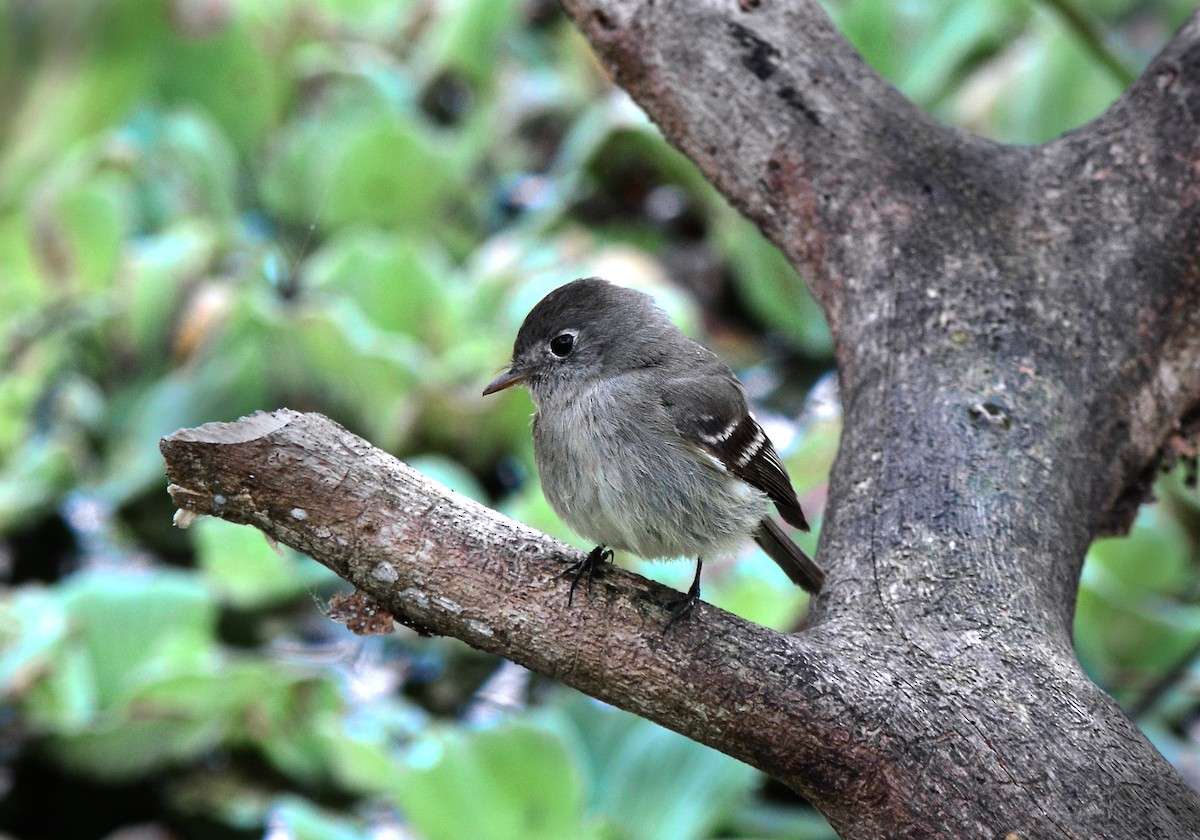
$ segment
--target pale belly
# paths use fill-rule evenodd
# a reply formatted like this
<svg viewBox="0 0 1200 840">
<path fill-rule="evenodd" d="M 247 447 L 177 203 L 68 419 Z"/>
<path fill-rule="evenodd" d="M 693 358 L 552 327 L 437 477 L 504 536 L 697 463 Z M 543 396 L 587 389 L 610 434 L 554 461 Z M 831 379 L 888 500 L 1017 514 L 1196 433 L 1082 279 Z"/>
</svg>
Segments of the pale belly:
<svg viewBox="0 0 1200 840">
<path fill-rule="evenodd" d="M 535 451 L 543 490 L 550 505 L 569 527 L 590 541 L 652 559 L 711 557 L 735 552 L 757 528 L 769 505 L 764 494 L 743 482 L 728 476 L 718 464 L 678 436 L 664 412 L 642 412 L 639 416 L 601 395 L 539 413 L 534 420 Z M 654 434 L 630 434 L 633 422 Z"/>
</svg>

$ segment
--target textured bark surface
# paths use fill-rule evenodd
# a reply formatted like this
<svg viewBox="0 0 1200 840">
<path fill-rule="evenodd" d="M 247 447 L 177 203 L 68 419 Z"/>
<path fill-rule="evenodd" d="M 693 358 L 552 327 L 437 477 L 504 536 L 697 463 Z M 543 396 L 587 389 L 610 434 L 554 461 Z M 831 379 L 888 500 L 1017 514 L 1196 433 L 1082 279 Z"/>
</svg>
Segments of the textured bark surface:
<svg viewBox="0 0 1200 840">
<path fill-rule="evenodd" d="M 326 563 L 412 624 L 497 652 L 736 756 L 783 780 L 815 802 L 843 837 L 1200 837 L 1200 799 L 1077 665 L 1069 636 L 1080 567 L 1091 539 L 1122 528 L 1160 446 L 1200 401 L 1200 21 L 1195 15 L 1116 104 L 1094 122 L 1045 146 L 1005 147 L 934 123 L 867 67 L 813 2 L 563 0 L 616 78 L 736 206 L 757 222 L 803 272 L 827 312 L 836 343 L 846 423 L 817 554 L 830 579 L 805 633 L 780 636 L 704 605 L 679 632 L 661 633 L 666 590 L 613 568 L 569 611 L 557 561 L 571 550 L 440 490 L 334 425 L 309 415 L 252 421 L 241 443 L 211 441 L 230 432 L 207 427 L 163 440 L 179 506 L 255 525 Z"/>
</svg>

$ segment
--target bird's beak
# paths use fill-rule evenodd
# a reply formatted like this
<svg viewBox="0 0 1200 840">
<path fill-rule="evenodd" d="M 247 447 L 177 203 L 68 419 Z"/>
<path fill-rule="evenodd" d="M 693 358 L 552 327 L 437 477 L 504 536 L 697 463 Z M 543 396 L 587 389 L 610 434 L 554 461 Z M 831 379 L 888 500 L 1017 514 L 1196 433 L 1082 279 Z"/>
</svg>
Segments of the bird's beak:
<svg viewBox="0 0 1200 840">
<path fill-rule="evenodd" d="M 502 374 L 490 383 L 483 391 L 483 396 L 485 396 L 493 394 L 524 382 L 529 378 L 529 374 L 514 367 Z"/>
</svg>

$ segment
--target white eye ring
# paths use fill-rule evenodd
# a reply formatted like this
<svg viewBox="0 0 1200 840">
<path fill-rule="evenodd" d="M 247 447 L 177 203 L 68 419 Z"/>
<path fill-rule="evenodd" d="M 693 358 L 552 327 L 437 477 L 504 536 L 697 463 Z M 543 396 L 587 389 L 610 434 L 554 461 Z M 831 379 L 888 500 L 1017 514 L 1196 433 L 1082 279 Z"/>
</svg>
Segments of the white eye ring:
<svg viewBox="0 0 1200 840">
<path fill-rule="evenodd" d="M 575 340 L 577 333 L 575 330 L 565 330 L 550 340 L 549 345 L 550 352 L 555 356 L 559 358 L 565 358 L 573 351 Z"/>
</svg>

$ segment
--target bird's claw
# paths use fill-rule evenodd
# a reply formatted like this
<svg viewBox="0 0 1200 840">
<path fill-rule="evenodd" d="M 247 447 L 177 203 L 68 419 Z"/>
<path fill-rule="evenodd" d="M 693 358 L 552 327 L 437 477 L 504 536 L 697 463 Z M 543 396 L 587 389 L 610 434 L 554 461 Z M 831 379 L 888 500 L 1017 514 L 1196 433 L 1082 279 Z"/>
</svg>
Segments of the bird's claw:
<svg viewBox="0 0 1200 840">
<path fill-rule="evenodd" d="M 679 598 L 669 601 L 665 605 L 671 612 L 664 630 L 670 629 L 678 621 L 691 615 L 695 607 L 700 601 L 700 581 L 702 561 L 698 560 L 696 572 L 692 583 L 685 595 Z"/>
<path fill-rule="evenodd" d="M 599 566 L 613 559 L 613 551 L 601 545 L 594 548 L 582 559 L 570 564 L 567 568 L 557 575 L 556 579 L 571 576 L 571 584 L 568 597 L 568 606 L 573 605 L 573 597 L 580 580 L 586 576 L 588 590 L 590 594 L 593 579 Z"/>
<path fill-rule="evenodd" d="M 689 591 L 685 596 L 667 602 L 665 606 L 671 613 L 664 629 L 669 629 L 679 620 L 690 617 L 695 607 L 700 601 L 699 593 Z"/>
</svg>

